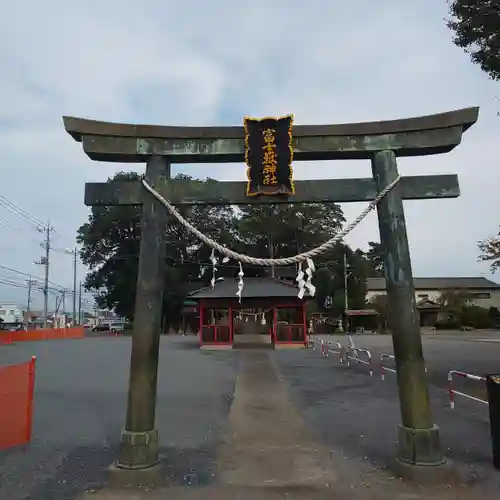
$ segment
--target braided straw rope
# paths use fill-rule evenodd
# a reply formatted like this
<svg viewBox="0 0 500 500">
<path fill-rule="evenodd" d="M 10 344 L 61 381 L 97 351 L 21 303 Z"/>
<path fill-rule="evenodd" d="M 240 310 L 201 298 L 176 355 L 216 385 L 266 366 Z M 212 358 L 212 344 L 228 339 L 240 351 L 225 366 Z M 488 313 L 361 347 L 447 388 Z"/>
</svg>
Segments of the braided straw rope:
<svg viewBox="0 0 500 500">
<path fill-rule="evenodd" d="M 400 181 L 400 175 L 385 187 L 359 216 L 354 221 L 333 237 L 321 245 L 306 252 L 291 257 L 275 259 L 254 258 L 247 255 L 238 253 L 218 243 L 202 233 L 182 216 L 173 205 L 164 198 L 151 186 L 143 179 L 142 183 L 146 190 L 150 192 L 159 202 L 167 208 L 171 215 L 175 217 L 180 223 L 200 240 L 207 245 L 221 254 L 227 257 L 243 263 L 264 267 L 275 266 L 283 266 L 297 264 L 326 253 L 334 247 L 337 243 L 345 238 L 377 205 Z"/>
</svg>

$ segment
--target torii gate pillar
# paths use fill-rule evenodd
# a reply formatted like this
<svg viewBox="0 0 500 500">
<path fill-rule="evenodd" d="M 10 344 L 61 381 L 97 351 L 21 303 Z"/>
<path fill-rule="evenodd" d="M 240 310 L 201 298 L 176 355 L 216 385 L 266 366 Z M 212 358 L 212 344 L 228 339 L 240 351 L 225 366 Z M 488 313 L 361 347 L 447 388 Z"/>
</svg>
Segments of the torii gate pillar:
<svg viewBox="0 0 500 500">
<path fill-rule="evenodd" d="M 162 319 L 162 303 L 164 287 L 165 239 L 168 213 L 159 201 L 145 192 L 142 202 L 140 251 L 139 258 L 131 355 L 126 424 L 122 432 L 119 453 L 116 463 L 117 467 L 129 469 L 151 467 L 158 463 L 159 449 L 159 441 L 158 432 L 155 427 L 155 418 L 159 348 Z M 161 156 L 153 156 L 147 161 L 145 179 L 152 186 L 163 184 L 170 178 L 170 165 L 166 158 Z"/>
<path fill-rule="evenodd" d="M 422 347 L 419 322 L 404 211 L 399 186 L 396 185 L 377 205 L 379 227 L 381 242 L 384 252 L 384 266 L 387 294 L 390 299 L 388 303 L 388 321 L 391 331 L 397 372 L 401 419 L 399 428 L 398 451 L 396 457 L 398 468 L 418 470 L 418 466 L 427 468 L 445 465 L 446 461 L 441 452 L 438 426 L 433 425 Z M 374 154 L 372 161 L 372 173 L 379 190 L 390 184 L 398 175 L 395 151 L 385 150 Z"/>
</svg>

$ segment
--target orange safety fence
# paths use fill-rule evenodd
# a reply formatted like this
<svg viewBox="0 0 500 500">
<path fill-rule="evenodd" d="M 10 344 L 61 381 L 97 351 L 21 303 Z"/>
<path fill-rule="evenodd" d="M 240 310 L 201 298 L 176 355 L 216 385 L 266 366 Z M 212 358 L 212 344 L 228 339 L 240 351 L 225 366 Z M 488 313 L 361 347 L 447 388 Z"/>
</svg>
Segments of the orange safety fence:
<svg viewBox="0 0 500 500">
<path fill-rule="evenodd" d="M 7 331 L 0 331 L 0 345 L 5 344 L 11 344 L 12 342 L 11 332 Z"/>
<path fill-rule="evenodd" d="M 52 328 L 10 332 L 11 334 L 11 341 L 15 342 L 26 341 L 53 340 L 56 339 L 67 339 L 84 338 L 84 327 L 75 327 L 73 328 Z"/>
<path fill-rule="evenodd" d="M 34 355 L 30 361 L 22 364 L 0 367 L 0 449 L 4 449 L 29 443 L 31 439 L 33 412 L 33 405 L 35 378 L 35 368 L 36 358 Z"/>
</svg>

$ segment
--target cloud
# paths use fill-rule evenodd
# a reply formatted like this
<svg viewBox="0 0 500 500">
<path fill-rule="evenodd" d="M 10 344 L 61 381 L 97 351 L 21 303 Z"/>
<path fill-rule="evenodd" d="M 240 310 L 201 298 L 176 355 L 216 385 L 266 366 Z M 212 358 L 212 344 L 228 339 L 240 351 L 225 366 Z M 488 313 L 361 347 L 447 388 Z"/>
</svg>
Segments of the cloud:
<svg viewBox="0 0 500 500">
<path fill-rule="evenodd" d="M 111 121 L 189 125 L 239 125 L 244 115 L 260 116 L 293 112 L 297 123 L 337 123 L 388 119 L 434 113 L 474 105 L 482 106 L 479 123 L 464 135 L 463 143 L 451 154 L 400 161 L 401 174 L 459 173 L 462 195 L 459 199 L 404 202 L 415 276 L 488 274 L 487 264 L 476 262 L 476 241 L 495 232 L 500 205 L 497 194 L 500 118 L 496 117 L 495 84 L 469 62 L 467 55 L 453 45 L 445 24 L 446 2 L 431 0 L 412 2 L 356 0 L 342 3 L 311 0 L 305 5 L 297 0 L 254 1 L 246 4 L 221 0 L 193 3 L 162 0 L 119 0 L 76 2 L 49 0 L 41 2 L 10 2 L 0 22 L 0 63 L 4 73 L 0 86 L 0 164 L 3 195 L 41 220 L 51 220 L 59 232 L 54 243 L 61 247 L 73 246 L 76 228 L 86 220 L 87 210 L 83 205 L 83 183 L 104 180 L 118 171 L 135 169 L 143 166 L 92 163 L 63 129 L 61 115 L 72 115 Z M 27 273 L 42 250 L 23 234 L 5 229 L 0 223 L 2 234 L 10 235 L 0 241 L 0 261 Z M 339 162 L 297 163 L 295 171 L 298 178 L 362 177 L 371 175 L 368 161 Z M 203 177 L 208 175 L 223 179 L 244 179 L 244 165 L 176 165 L 175 170 Z M 370 215 L 347 240 L 358 247 L 379 238 L 375 214 Z M 54 253 L 51 278 L 66 287 L 72 284 L 71 258 Z M 0 207 L 0 215 L 39 242 L 33 228 Z M 26 301 L 24 289 L 0 288 L 0 300 Z M 363 209 L 363 203 L 343 207 L 349 220 Z"/>
</svg>

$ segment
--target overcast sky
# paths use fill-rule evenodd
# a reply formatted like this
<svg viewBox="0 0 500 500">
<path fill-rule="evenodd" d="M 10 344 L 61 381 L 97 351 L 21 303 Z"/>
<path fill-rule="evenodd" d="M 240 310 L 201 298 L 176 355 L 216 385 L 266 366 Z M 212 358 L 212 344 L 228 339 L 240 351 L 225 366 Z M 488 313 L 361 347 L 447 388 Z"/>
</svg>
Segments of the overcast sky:
<svg viewBox="0 0 500 500">
<path fill-rule="evenodd" d="M 83 203 L 85 181 L 103 181 L 118 171 L 143 167 L 92 162 L 62 128 L 62 114 L 118 122 L 176 125 L 241 125 L 244 115 L 259 116 L 295 113 L 295 124 L 320 124 L 392 119 L 430 114 L 476 105 L 481 107 L 479 122 L 464 135 L 462 144 L 450 154 L 399 160 L 400 172 L 405 175 L 458 173 L 462 195 L 459 199 L 405 202 L 414 276 L 489 276 L 488 265 L 477 262 L 477 240 L 494 235 L 500 222 L 499 165 L 500 100 L 500 85 L 489 80 L 452 41 L 452 33 L 445 27 L 446 0 L 352 0 L 348 2 L 281 0 L 227 1 L 117 0 L 74 2 L 55 0 L 11 2 L 0 0 L 0 69 L 0 194 L 33 216 L 55 225 L 54 244 L 57 248 L 73 247 L 77 228 L 86 221 L 88 210 Z M 42 255 L 41 236 L 32 226 L 0 205 L 0 264 L 40 278 L 44 269 L 31 263 Z M 296 179 L 370 176 L 369 161 L 295 163 Z M 244 164 L 175 166 L 175 171 L 201 177 L 208 175 L 223 180 L 244 180 Z M 72 257 L 53 253 L 50 279 L 63 286 L 72 287 Z M 368 240 L 378 240 L 376 217 L 373 213 L 348 237 L 349 244 L 364 248 Z M 27 289 L 0 285 L 0 302 L 26 303 Z M 343 205 L 348 221 L 364 209 L 364 204 Z M 22 282 L 25 277 L 0 268 L 0 277 Z M 84 268 L 79 265 L 78 280 L 84 277 Z"/>
</svg>

